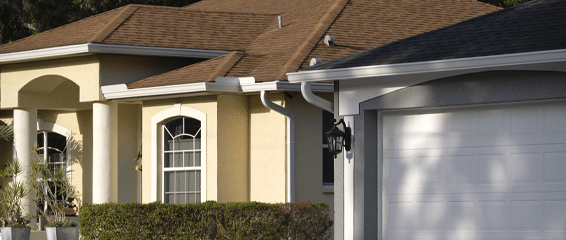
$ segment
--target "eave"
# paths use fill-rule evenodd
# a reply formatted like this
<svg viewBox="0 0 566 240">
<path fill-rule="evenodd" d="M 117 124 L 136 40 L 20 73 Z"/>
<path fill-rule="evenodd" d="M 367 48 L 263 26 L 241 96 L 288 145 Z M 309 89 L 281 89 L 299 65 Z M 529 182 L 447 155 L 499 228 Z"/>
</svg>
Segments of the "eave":
<svg viewBox="0 0 566 240">
<path fill-rule="evenodd" d="M 547 63 L 566 62 L 566 49 L 501 55 L 443 60 L 396 64 L 389 64 L 368 66 L 336 69 L 314 70 L 309 70 L 297 72 L 287 73 L 289 82 L 307 82 L 324 81 L 349 80 L 390 76 L 398 76 L 419 74 L 432 73 L 448 73 L 459 71 L 465 71 L 469 72 L 480 71 L 484 69 L 502 68 L 541 64 Z M 565 67 L 560 71 L 566 71 Z"/>
<path fill-rule="evenodd" d="M 131 100 L 135 101 L 140 100 L 158 99 L 166 97 L 199 96 L 197 95 L 210 95 L 220 93 L 243 93 L 245 94 L 258 93 L 262 91 L 285 91 L 300 92 L 301 84 L 294 83 L 290 83 L 286 81 L 273 81 L 269 82 L 265 82 L 246 84 L 229 84 L 213 82 L 208 82 L 183 84 L 144 88 L 128 89 L 125 84 L 110 85 L 100 87 L 105 98 L 109 100 L 123 100 L 127 101 Z M 325 83 L 317 83 L 312 85 L 313 92 L 330 93 L 334 90 L 333 84 Z"/>
<path fill-rule="evenodd" d="M 42 60 L 69 57 L 95 53 L 110 54 L 139 55 L 144 56 L 175 57 L 198 58 L 215 58 L 230 53 L 230 51 L 175 48 L 154 47 L 119 45 L 92 43 L 88 43 L 86 44 L 81 44 L 57 47 L 18 52 L 10 53 L 0 54 L 0 65 L 4 64 Z"/>
</svg>

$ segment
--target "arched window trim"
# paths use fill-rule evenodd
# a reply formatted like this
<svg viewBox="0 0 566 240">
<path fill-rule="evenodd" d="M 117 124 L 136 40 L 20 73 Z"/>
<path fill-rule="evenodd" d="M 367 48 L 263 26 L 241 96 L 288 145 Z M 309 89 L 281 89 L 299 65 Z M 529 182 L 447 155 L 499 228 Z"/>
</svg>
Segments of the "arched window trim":
<svg viewBox="0 0 566 240">
<path fill-rule="evenodd" d="M 179 104 L 175 104 L 174 107 L 164 110 L 152 116 L 151 121 L 151 197 L 151 201 L 153 202 L 158 200 L 158 196 L 162 194 L 158 190 L 158 184 L 161 183 L 157 181 L 159 172 L 163 170 L 161 168 L 158 164 L 158 160 L 162 153 L 158 150 L 158 146 L 161 146 L 162 142 L 162 136 L 159 136 L 158 129 L 162 127 L 163 124 L 173 117 L 186 117 L 195 119 L 201 121 L 201 169 L 202 167 L 201 176 L 201 203 L 206 201 L 206 169 L 207 160 L 206 153 L 207 146 L 206 135 L 206 114 L 198 110 L 188 107 L 184 107 Z"/>
<path fill-rule="evenodd" d="M 66 138 L 66 145 L 67 149 L 66 153 L 67 163 L 66 171 L 67 177 L 68 178 L 70 182 L 72 182 L 71 175 L 72 169 L 72 165 L 70 161 L 71 159 L 71 136 L 72 132 L 68 129 L 60 125 L 51 122 L 47 122 L 42 119 L 38 119 L 37 122 L 37 132 L 44 131 L 49 132 L 53 132 L 63 136 Z"/>
</svg>

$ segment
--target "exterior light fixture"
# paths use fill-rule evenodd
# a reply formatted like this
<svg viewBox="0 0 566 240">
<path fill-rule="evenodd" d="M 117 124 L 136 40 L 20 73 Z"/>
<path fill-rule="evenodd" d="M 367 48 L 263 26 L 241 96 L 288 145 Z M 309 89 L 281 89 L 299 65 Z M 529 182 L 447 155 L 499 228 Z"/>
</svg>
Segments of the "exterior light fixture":
<svg viewBox="0 0 566 240">
<path fill-rule="evenodd" d="M 324 135 L 327 141 L 328 145 L 329 153 L 333 154 L 336 158 L 337 154 L 341 152 L 343 146 L 346 151 L 350 151 L 351 147 L 351 128 L 346 127 L 345 123 L 342 118 L 338 123 L 335 123 L 337 119 L 333 119 L 333 127 L 328 131 Z M 341 123 L 345 131 L 342 131 L 336 127 Z"/>
</svg>

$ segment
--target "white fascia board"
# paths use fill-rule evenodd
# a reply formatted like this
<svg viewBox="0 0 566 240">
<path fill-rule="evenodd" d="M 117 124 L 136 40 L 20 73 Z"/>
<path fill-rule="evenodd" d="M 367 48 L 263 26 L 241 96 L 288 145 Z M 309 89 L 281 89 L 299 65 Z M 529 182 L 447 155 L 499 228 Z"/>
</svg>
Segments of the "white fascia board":
<svg viewBox="0 0 566 240">
<path fill-rule="evenodd" d="M 118 54 L 137 55 L 154 56 L 177 57 L 204 58 L 214 58 L 230 53 L 230 51 L 216 50 L 189 49 L 181 48 L 150 47 L 139 46 L 120 45 L 89 43 L 89 52 L 94 53 L 107 53 Z"/>
<path fill-rule="evenodd" d="M 32 61 L 65 57 L 69 57 L 81 54 L 95 53 L 114 54 L 137 55 L 150 56 L 173 57 L 204 58 L 215 58 L 230 53 L 230 51 L 216 50 L 189 49 L 179 48 L 150 47 L 136 46 L 90 43 L 85 44 L 81 44 L 57 47 L 18 52 L 2 54 L 0 54 L 0 64 L 5 64 L 19 62 Z"/>
<path fill-rule="evenodd" d="M 126 100 L 126 99 L 160 97 L 166 95 L 173 95 L 188 94 L 221 92 L 236 93 L 249 93 L 265 91 L 300 91 L 300 84 L 295 84 L 284 81 L 274 81 L 272 82 L 266 82 L 251 84 L 240 85 L 234 84 L 220 84 L 212 82 L 183 84 L 164 86 L 133 89 L 128 89 L 126 84 L 121 84 L 104 86 L 100 87 L 105 99 Z M 329 83 L 317 83 L 312 85 L 313 92 L 328 93 L 333 92 L 333 84 Z"/>
<path fill-rule="evenodd" d="M 511 66 L 547 63 L 566 61 L 566 49 L 557 50 L 534 52 L 478 57 L 444 60 L 421 62 L 397 64 L 379 65 L 338 69 L 317 70 L 286 73 L 290 82 L 302 82 L 323 81 L 346 80 L 372 77 L 389 76 L 438 72 L 443 72 L 489 68 Z"/>
</svg>

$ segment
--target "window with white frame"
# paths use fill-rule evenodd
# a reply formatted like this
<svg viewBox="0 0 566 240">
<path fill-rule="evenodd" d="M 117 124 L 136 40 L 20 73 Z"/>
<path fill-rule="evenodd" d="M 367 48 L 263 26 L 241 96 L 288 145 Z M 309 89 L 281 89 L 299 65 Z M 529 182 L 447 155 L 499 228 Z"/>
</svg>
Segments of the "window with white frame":
<svg viewBox="0 0 566 240">
<path fill-rule="evenodd" d="M 162 168 L 163 190 L 163 202 L 176 204 L 193 203 L 201 202 L 201 174 L 202 170 L 201 149 L 201 123 L 199 120 L 187 117 L 179 117 L 168 121 L 162 125 L 163 129 L 163 164 Z"/>
<path fill-rule="evenodd" d="M 66 174 L 68 173 L 68 156 L 67 151 L 68 141 L 67 137 L 57 133 L 48 131 L 38 131 L 37 136 L 37 146 L 38 144 L 37 153 L 40 161 L 48 166 L 48 169 L 53 172 L 62 171 Z M 59 193 L 58 189 L 54 186 L 48 186 L 52 188 L 51 191 Z M 63 199 L 63 196 L 56 197 L 61 200 Z"/>
</svg>

